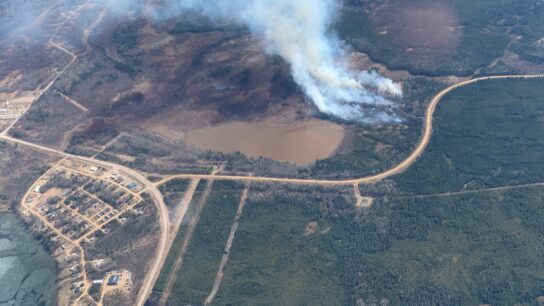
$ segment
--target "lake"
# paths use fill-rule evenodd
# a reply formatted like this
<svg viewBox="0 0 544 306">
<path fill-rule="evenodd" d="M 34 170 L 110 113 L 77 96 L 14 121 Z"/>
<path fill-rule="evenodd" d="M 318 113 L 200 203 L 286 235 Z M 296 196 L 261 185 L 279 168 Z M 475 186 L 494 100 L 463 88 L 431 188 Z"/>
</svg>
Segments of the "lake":
<svg viewBox="0 0 544 306">
<path fill-rule="evenodd" d="M 14 214 L 8 213 L 0 213 L 0 305 L 22 305 L 26 306 L 37 305 L 56 305 L 56 264 L 54 260 L 46 251 L 40 243 L 36 241 Z"/>
<path fill-rule="evenodd" d="M 202 149 L 218 151 L 227 153 L 238 152 L 254 157 L 267 157 L 272 159 L 300 164 L 309 164 L 314 162 L 318 159 L 323 159 L 332 155 L 341 144 L 344 136 L 344 128 L 331 122 L 319 120 L 309 120 L 287 125 L 277 125 L 264 122 L 249 123 L 239 122 L 224 124 L 189 133 L 188 138 L 189 144 Z"/>
</svg>

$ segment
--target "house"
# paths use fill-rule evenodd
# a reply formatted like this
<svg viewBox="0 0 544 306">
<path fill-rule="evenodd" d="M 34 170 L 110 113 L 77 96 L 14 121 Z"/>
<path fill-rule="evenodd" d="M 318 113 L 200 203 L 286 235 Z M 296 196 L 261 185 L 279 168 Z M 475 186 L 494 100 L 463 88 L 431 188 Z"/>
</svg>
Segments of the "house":
<svg viewBox="0 0 544 306">
<path fill-rule="evenodd" d="M 111 177 L 111 179 L 118 183 L 121 183 L 123 179 L 120 175 L 116 174 L 112 174 Z"/>
<path fill-rule="evenodd" d="M 120 289 L 125 291 L 129 291 L 132 286 L 132 272 L 125 270 L 120 270 L 118 271 L 113 271 L 106 273 L 105 278 L 105 282 L 111 290 L 116 289 Z"/>
<path fill-rule="evenodd" d="M 114 274 L 109 277 L 107 283 L 108 286 L 117 286 L 119 282 L 120 278 L 121 280 L 121 275 L 119 274 Z"/>
<path fill-rule="evenodd" d="M 79 270 L 79 264 L 75 263 L 77 264 L 72 265 L 69 269 L 69 271 L 74 272 Z"/>
<path fill-rule="evenodd" d="M 136 182 L 132 182 L 127 185 L 127 186 L 130 190 L 135 191 L 137 191 L 140 187 Z"/>
</svg>

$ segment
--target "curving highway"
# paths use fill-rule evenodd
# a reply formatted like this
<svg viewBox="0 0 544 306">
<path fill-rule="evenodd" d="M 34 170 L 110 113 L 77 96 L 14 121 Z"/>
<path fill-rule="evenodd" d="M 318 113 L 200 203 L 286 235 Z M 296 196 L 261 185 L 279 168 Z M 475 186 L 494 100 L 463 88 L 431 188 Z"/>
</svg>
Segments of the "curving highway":
<svg viewBox="0 0 544 306">
<path fill-rule="evenodd" d="M 69 154 L 58 150 L 10 137 L 0 133 L 0 140 L 2 140 L 45 152 L 59 155 L 100 165 L 101 166 L 114 169 L 114 171 L 127 174 L 142 183 L 151 196 L 157 207 L 159 218 L 161 231 L 160 240 L 157 250 L 156 259 L 149 271 L 147 273 L 137 299 L 137 305 L 144 305 L 145 302 L 152 289 L 159 274 L 167 254 L 168 227 L 169 223 L 168 214 L 168 210 L 161 193 L 158 189 L 155 184 L 151 183 L 144 175 L 132 169 L 116 164 L 91 158 Z"/>
<path fill-rule="evenodd" d="M 394 167 L 377 174 L 360 178 L 332 180 L 284 178 L 245 176 L 219 175 L 183 174 L 171 176 L 166 178 L 158 184 L 173 178 L 188 178 L 205 179 L 228 180 L 259 182 L 267 182 L 297 184 L 333 186 L 374 183 L 389 177 L 397 175 L 403 172 L 411 166 L 425 150 L 429 143 L 432 135 L 433 117 L 435 111 L 438 104 L 445 95 L 458 88 L 473 84 L 481 81 L 503 79 L 523 79 L 544 78 L 544 74 L 539 74 L 535 75 L 519 75 L 491 76 L 476 78 L 458 83 L 444 89 L 435 95 L 427 107 L 425 115 L 425 119 L 423 127 L 423 133 L 417 146 L 408 157 Z"/>
<path fill-rule="evenodd" d="M 329 186 L 352 185 L 374 183 L 403 172 L 411 166 L 425 150 L 429 143 L 432 135 L 433 116 L 438 104 L 446 94 L 458 88 L 486 80 L 509 79 L 525 79 L 544 78 L 544 73 L 535 75 L 513 75 L 481 77 L 462 82 L 445 88 L 432 98 L 426 110 L 422 136 L 417 146 L 410 155 L 397 165 L 389 169 L 377 174 L 360 178 L 333 180 L 307 179 L 225 175 L 180 174 L 168 177 L 157 183 L 150 183 L 145 176 L 134 170 L 112 163 L 85 157 L 70 154 L 47 147 L 7 136 L 7 130 L 0 134 L 0 140 L 6 141 L 30 147 L 34 149 L 90 162 L 120 170 L 132 176 L 142 182 L 149 191 L 158 208 L 161 230 L 161 238 L 157 252 L 156 260 L 147 275 L 138 296 L 137 303 L 140 306 L 144 304 L 160 272 L 167 251 L 168 227 L 168 212 L 161 193 L 156 187 L 165 181 L 175 178 L 229 180 L 251 182 L 265 182 Z"/>
</svg>

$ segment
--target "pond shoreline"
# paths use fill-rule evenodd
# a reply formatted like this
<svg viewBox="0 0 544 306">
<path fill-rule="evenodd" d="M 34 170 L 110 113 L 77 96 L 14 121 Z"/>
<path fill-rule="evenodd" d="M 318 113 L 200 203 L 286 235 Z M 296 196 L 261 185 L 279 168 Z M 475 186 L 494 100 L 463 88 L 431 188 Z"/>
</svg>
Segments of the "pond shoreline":
<svg viewBox="0 0 544 306">
<path fill-rule="evenodd" d="M 13 305 L 56 305 L 58 297 L 57 286 L 57 265 L 52 255 L 41 242 L 37 240 L 30 229 L 18 213 L 2 205 L 0 209 L 0 285 L 4 289 L 0 293 L 0 301 Z"/>
</svg>

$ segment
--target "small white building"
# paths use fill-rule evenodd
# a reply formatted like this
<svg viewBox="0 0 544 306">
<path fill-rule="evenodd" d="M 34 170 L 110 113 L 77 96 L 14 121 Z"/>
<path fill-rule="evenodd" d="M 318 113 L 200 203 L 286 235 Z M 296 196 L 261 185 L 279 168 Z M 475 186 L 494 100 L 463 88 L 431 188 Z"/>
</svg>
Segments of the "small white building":
<svg viewBox="0 0 544 306">
<path fill-rule="evenodd" d="M 119 174 L 112 174 L 111 177 L 111 179 L 118 183 L 121 183 L 123 179 Z"/>
</svg>

